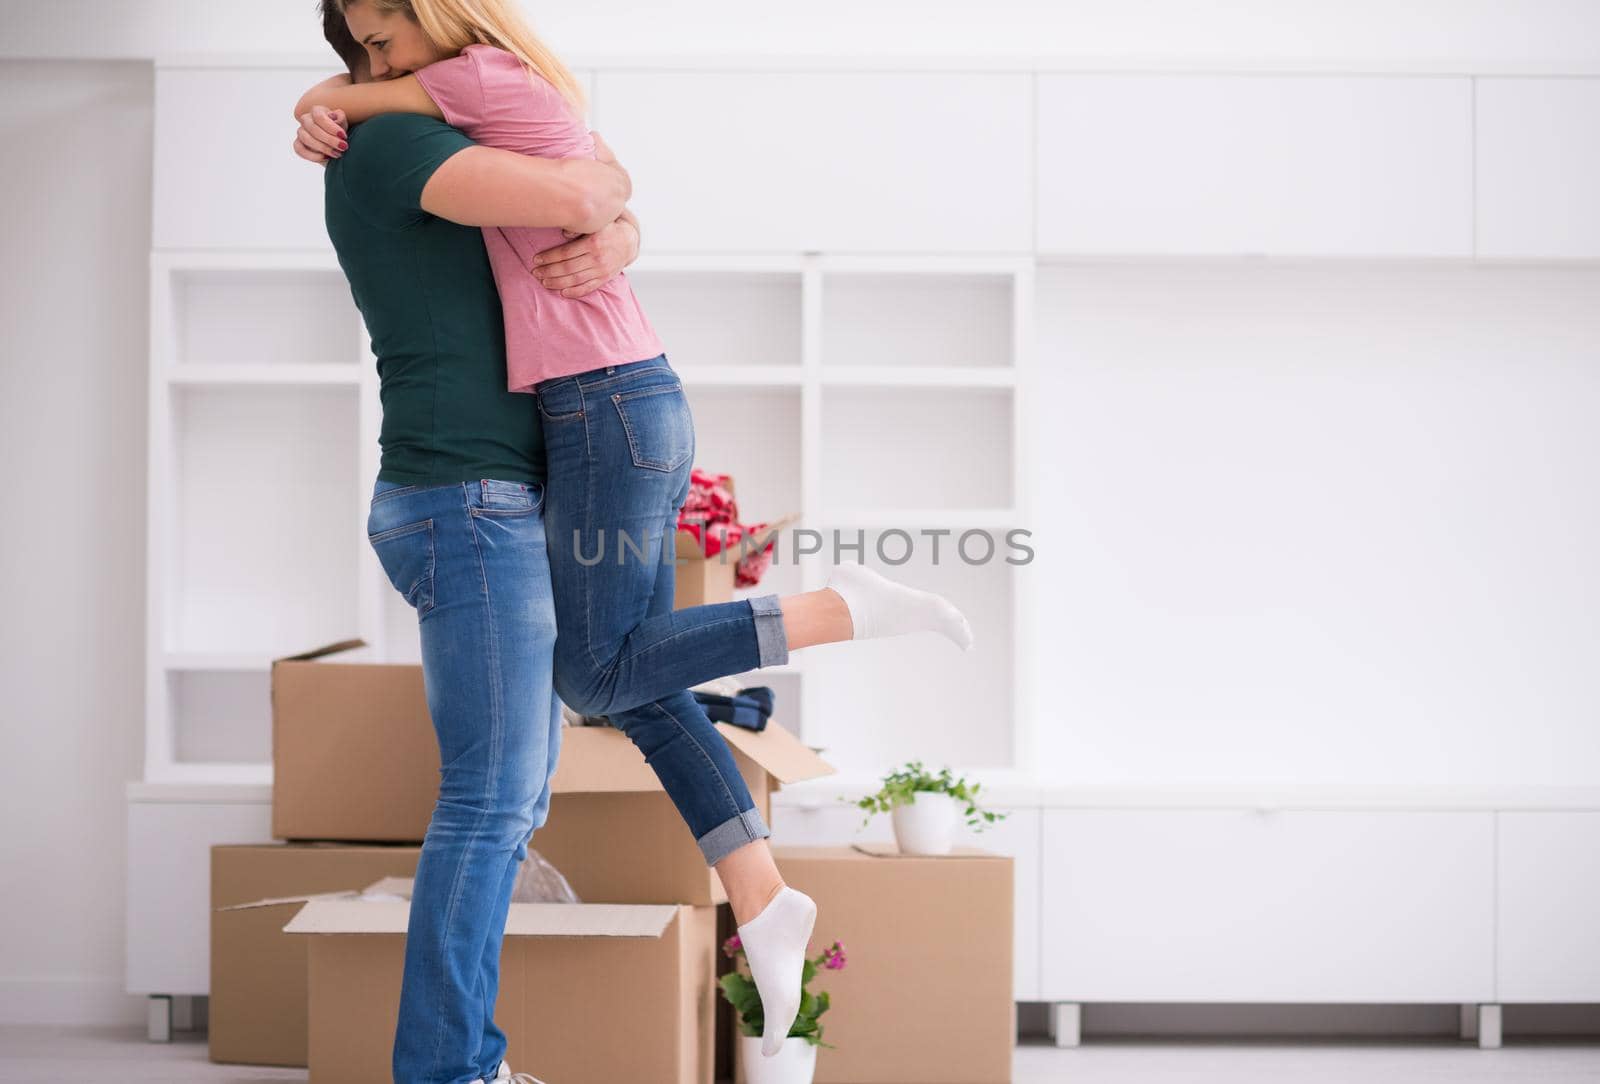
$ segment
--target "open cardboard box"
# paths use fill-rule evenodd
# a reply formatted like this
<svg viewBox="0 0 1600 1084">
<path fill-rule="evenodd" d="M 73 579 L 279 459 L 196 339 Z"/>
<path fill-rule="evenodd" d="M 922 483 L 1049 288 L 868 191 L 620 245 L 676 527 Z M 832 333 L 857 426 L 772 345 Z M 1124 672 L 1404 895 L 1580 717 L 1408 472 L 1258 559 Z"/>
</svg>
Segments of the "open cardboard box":
<svg viewBox="0 0 1600 1084">
<path fill-rule="evenodd" d="M 350 898 L 377 877 L 414 874 L 420 852 L 415 845 L 264 844 L 214 845 L 210 853 L 211 903 L 208 1050 L 212 1062 L 307 1067 L 306 942 L 283 934 L 282 927 L 309 899 Z"/>
<path fill-rule="evenodd" d="M 705 555 L 701 543 L 690 532 L 680 529 L 675 535 L 675 550 L 676 554 L 674 608 L 679 609 L 700 605 L 731 601 L 734 595 L 737 562 L 746 552 L 758 552 L 785 528 L 798 521 L 798 515 L 791 514 L 766 525 L 760 532 L 724 551 L 709 557 Z M 735 491 L 731 474 L 725 485 L 731 494 Z"/>
<path fill-rule="evenodd" d="M 273 661 L 271 678 L 273 717 L 273 832 L 274 838 L 417 843 L 423 839 L 438 795 L 440 766 L 420 665 L 339 662 L 332 656 L 365 643 L 356 638 Z M 564 730 L 547 822 L 534 833 L 533 845 L 562 872 L 584 902 L 714 904 L 726 900 L 716 873 L 707 866 L 688 828 L 639 749 L 621 732 L 609 726 L 582 726 Z M 716 722 L 761 815 L 771 823 L 771 794 L 785 784 L 832 774 L 835 769 L 776 722 L 759 732 Z"/>
<path fill-rule="evenodd" d="M 665 1084 L 711 1084 L 713 1076 L 716 940 L 716 910 L 713 906 L 510 903 L 501 954 L 499 996 L 493 1017 L 509 1039 L 506 1060 L 516 1069 L 568 1084 L 611 1084 L 631 1080 Z M 398 1010 L 409 902 L 320 897 L 307 902 L 282 929 L 307 943 L 310 1083 L 326 1084 L 388 1080 Z M 410 896 L 410 878 L 386 877 L 367 886 L 363 892 Z"/>
<path fill-rule="evenodd" d="M 901 854 L 890 845 L 840 846 L 773 846 L 774 859 L 786 883 L 816 899 L 819 916 L 806 954 L 813 959 L 836 940 L 843 943 L 848 964 L 840 971 L 820 970 L 808 989 L 829 992 L 832 1005 L 820 1018 L 826 1047 L 817 1049 L 815 1084 L 1005 1084 L 1011 1080 L 1016 1031 L 1014 991 L 1014 859 L 966 845 L 940 857 Z M 734 1043 L 735 1084 L 747 1084 L 741 1044 Z"/>
</svg>

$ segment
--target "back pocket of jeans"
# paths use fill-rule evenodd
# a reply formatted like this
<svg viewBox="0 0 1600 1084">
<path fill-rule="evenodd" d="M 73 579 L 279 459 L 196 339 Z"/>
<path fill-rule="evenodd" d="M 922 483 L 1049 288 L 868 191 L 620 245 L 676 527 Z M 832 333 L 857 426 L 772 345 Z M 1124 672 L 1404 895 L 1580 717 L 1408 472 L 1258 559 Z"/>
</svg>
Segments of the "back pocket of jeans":
<svg viewBox="0 0 1600 1084">
<path fill-rule="evenodd" d="M 614 393 L 611 397 L 626 433 L 633 462 L 639 467 L 668 472 L 678 469 L 692 457 L 694 449 L 692 417 L 681 384 L 674 383 L 630 391 Z"/>
<path fill-rule="evenodd" d="M 435 564 L 433 522 L 431 518 L 368 535 L 369 540 L 391 584 L 421 616 L 430 611 L 434 603 L 434 572 Z"/>
</svg>

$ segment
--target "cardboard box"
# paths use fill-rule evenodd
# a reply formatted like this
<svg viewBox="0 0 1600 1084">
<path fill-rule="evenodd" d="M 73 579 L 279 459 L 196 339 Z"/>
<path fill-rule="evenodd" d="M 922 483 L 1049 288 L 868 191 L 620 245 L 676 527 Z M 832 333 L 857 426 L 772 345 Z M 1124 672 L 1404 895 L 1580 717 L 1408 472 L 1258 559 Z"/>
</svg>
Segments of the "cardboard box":
<svg viewBox="0 0 1600 1084">
<path fill-rule="evenodd" d="M 675 537 L 676 559 L 674 609 L 731 601 L 734 593 L 737 561 L 744 553 L 757 551 L 785 528 L 798 520 L 798 515 L 789 515 L 769 524 L 747 544 L 736 544 L 732 549 L 707 558 L 700 543 L 691 533 L 679 529 Z M 733 478 L 729 476 L 726 487 L 731 494 L 734 490 Z"/>
<path fill-rule="evenodd" d="M 307 1066 L 306 943 L 283 934 L 282 927 L 308 899 L 328 894 L 350 897 L 378 877 L 414 874 L 420 850 L 414 846 L 359 846 L 283 843 L 215 846 L 211 849 L 209 1056 L 213 1062 L 300 1067 Z"/>
<path fill-rule="evenodd" d="M 817 1049 L 815 1084 L 1009 1084 L 1017 1025 L 1013 983 L 1013 859 L 965 845 L 946 856 L 899 855 L 892 844 L 824 847 L 774 846 L 774 858 L 786 882 L 816 899 L 819 914 L 807 955 L 813 958 L 837 939 L 844 945 L 848 965 L 842 971 L 821 971 L 810 988 L 829 991 L 832 1004 L 821 1020 L 826 1047 Z M 736 1056 L 735 1082 L 746 1084 L 743 1062 Z"/>
<path fill-rule="evenodd" d="M 439 758 L 419 666 L 328 662 L 330 654 L 363 643 L 357 639 L 273 662 L 274 760 L 273 835 L 279 839 L 421 842 L 439 792 Z M 636 745 L 612 726 L 567 727 L 555 775 L 549 817 L 530 843 L 560 870 L 585 903 L 682 903 L 705 907 L 726 900 L 718 876 L 705 862 L 688 827 Z M 836 770 L 777 723 L 760 732 L 716 722 L 761 815 L 770 822 L 772 793 L 784 784 L 831 774 Z"/>
<path fill-rule="evenodd" d="M 713 1084 L 715 908 L 674 905 L 511 903 L 508 910 L 495 1019 L 509 1039 L 506 1059 L 514 1069 L 566 1084 L 615 1084 L 624 1080 L 662 1084 Z M 377 1084 L 388 1081 L 398 1006 L 409 903 L 325 899 L 307 903 L 283 929 L 307 942 L 309 962 L 309 1084 Z M 390 881 L 369 888 L 408 892 Z"/>
</svg>

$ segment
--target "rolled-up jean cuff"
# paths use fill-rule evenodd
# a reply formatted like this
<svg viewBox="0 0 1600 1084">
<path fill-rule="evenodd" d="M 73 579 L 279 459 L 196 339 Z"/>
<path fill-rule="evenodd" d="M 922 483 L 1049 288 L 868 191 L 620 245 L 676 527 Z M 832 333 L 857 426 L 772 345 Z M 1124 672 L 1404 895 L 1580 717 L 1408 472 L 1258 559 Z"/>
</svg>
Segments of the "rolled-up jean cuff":
<svg viewBox="0 0 1600 1084">
<path fill-rule="evenodd" d="M 758 808 L 753 807 L 717 826 L 697 841 L 708 866 L 712 866 L 732 852 L 757 839 L 770 837 L 771 831 Z"/>
<path fill-rule="evenodd" d="M 786 664 L 789 657 L 789 653 L 778 594 L 772 594 L 749 598 L 749 602 L 753 615 L 758 647 L 759 667 L 765 667 Z"/>
</svg>

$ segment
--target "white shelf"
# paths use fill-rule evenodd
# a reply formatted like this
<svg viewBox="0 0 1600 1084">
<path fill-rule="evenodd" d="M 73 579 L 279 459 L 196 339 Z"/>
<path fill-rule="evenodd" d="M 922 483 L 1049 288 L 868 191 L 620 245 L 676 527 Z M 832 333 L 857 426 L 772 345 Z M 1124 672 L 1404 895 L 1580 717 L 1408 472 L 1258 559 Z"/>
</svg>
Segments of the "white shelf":
<svg viewBox="0 0 1600 1084">
<path fill-rule="evenodd" d="M 690 364 L 672 366 L 688 387 L 799 387 L 803 382 L 803 370 L 797 365 L 780 366 L 772 365 L 751 366 Z"/>
<path fill-rule="evenodd" d="M 1018 525 L 1022 521 L 1019 512 L 1013 508 L 897 508 L 890 506 L 862 506 L 824 509 L 814 519 L 814 525 L 826 528 L 876 529 L 899 528 L 909 530 L 945 528 L 964 530 L 1001 530 Z"/>
<path fill-rule="evenodd" d="M 246 672 L 267 671 L 271 669 L 272 656 L 265 652 L 170 652 L 165 655 L 162 665 L 167 671 L 207 671 Z"/>
<path fill-rule="evenodd" d="M 144 783 L 163 784 L 218 786 L 236 785 L 258 787 L 271 785 L 273 776 L 272 764 L 268 762 L 208 762 L 182 763 L 169 761 L 163 763 L 147 764 Z"/>
<path fill-rule="evenodd" d="M 166 370 L 166 380 L 173 385 L 204 386 L 281 385 L 286 386 L 354 386 L 361 383 L 365 374 L 363 366 L 352 364 L 221 363 L 209 364 L 188 363 L 169 366 Z"/>
<path fill-rule="evenodd" d="M 820 380 L 826 386 L 964 388 L 974 387 L 1001 388 L 1015 387 L 1018 374 L 1010 368 L 962 366 L 861 366 L 844 368 L 827 367 L 822 370 Z"/>
</svg>

